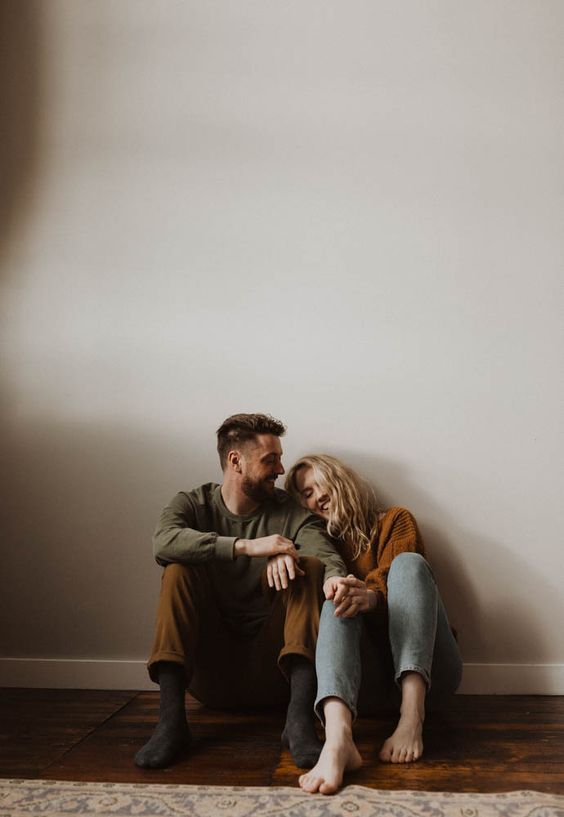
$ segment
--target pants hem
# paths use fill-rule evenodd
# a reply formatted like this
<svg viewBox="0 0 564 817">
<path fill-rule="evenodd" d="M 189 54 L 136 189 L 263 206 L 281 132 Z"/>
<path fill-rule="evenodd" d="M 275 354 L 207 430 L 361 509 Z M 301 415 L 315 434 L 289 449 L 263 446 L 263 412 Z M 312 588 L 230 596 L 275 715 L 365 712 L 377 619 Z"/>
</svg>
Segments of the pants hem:
<svg viewBox="0 0 564 817">
<path fill-rule="evenodd" d="M 159 683 L 157 674 L 155 672 L 157 664 L 162 662 L 173 663 L 183 667 L 186 677 L 186 685 L 188 685 L 188 675 L 185 657 L 183 654 L 171 651 L 161 651 L 151 656 L 147 665 L 147 668 L 150 679 L 157 684 Z"/>
<path fill-rule="evenodd" d="M 298 645 L 285 645 L 280 652 L 278 658 L 278 667 L 286 679 L 289 680 L 289 676 L 284 667 L 285 661 L 282 660 L 288 656 L 295 655 L 299 655 L 307 659 L 315 666 L 315 657 L 313 651 L 305 647 Z"/>
<path fill-rule="evenodd" d="M 325 727 L 325 722 L 322 703 L 328 698 L 334 697 L 340 699 L 351 711 L 353 723 L 357 717 L 357 709 L 355 705 L 351 703 L 351 701 L 346 699 L 340 692 L 323 692 L 317 696 L 314 706 L 315 713 L 323 725 Z"/>
<path fill-rule="evenodd" d="M 427 692 L 431 689 L 431 684 L 430 673 L 424 669 L 419 666 L 415 665 L 408 665 L 401 668 L 395 675 L 394 679 L 397 686 L 401 689 L 401 685 L 400 681 L 402 676 L 403 675 L 408 672 L 415 672 L 422 676 L 427 686 Z"/>
</svg>

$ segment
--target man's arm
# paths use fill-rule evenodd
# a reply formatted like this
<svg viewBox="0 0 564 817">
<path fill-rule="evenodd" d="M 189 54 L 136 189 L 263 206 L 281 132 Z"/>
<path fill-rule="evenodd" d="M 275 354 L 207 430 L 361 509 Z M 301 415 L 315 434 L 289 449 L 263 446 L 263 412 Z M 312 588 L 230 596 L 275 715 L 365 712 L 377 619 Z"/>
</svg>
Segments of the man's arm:
<svg viewBox="0 0 564 817">
<path fill-rule="evenodd" d="M 360 612 L 372 612 L 382 616 L 387 604 L 387 576 L 394 558 L 402 552 L 417 552 L 424 556 L 424 548 L 416 521 L 410 512 L 402 508 L 389 509 L 388 514 L 393 514 L 393 518 L 384 539 L 374 545 L 378 547 L 377 556 L 377 566 L 367 573 L 363 581 L 351 575 L 328 584 L 324 589 L 327 598 L 334 600 L 336 617 L 353 617 Z"/>
<path fill-rule="evenodd" d="M 300 556 L 311 556 L 320 559 L 325 565 L 324 581 L 335 576 L 346 576 L 348 572 L 345 563 L 336 549 L 322 521 L 318 518 L 312 515 L 307 518 L 299 529 L 295 538 L 295 543 Z"/>
<path fill-rule="evenodd" d="M 254 539 L 237 539 L 234 546 L 234 552 L 235 556 L 245 555 L 251 557 L 268 557 L 282 554 L 290 557 L 294 560 L 298 560 L 298 554 L 292 541 L 278 534 L 275 534 Z"/>
<path fill-rule="evenodd" d="M 163 511 L 153 536 L 153 551 L 156 561 L 162 566 L 177 562 L 186 563 L 203 562 L 217 559 L 227 561 L 232 560 L 234 555 L 234 544 L 237 537 L 221 536 L 212 531 L 205 532 L 198 529 L 196 502 L 192 497 L 184 493 L 178 493 Z"/>
<path fill-rule="evenodd" d="M 298 554 L 291 540 L 279 535 L 272 535 L 255 539 L 243 539 L 232 536 L 224 536 L 212 531 L 204 532 L 198 529 L 196 505 L 192 497 L 184 493 L 178 493 L 163 511 L 153 537 L 153 550 L 156 561 L 163 566 L 172 563 L 192 563 L 216 560 L 231 561 L 242 554 L 251 557 L 266 557 L 284 554 L 297 561 Z"/>
</svg>

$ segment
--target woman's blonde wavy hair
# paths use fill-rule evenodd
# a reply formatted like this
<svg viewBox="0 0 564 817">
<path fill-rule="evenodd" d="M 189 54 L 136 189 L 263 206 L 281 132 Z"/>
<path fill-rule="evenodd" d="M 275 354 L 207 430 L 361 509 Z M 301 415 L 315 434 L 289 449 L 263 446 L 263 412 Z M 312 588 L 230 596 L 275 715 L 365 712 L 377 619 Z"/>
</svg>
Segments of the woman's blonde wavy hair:
<svg viewBox="0 0 564 817">
<path fill-rule="evenodd" d="M 372 489 L 356 472 L 336 458 L 325 454 L 303 456 L 290 468 L 285 481 L 286 489 L 300 504 L 304 504 L 296 483 L 297 473 L 302 469 L 308 467 L 312 468 L 316 482 L 327 491 L 330 501 L 327 531 L 333 537 L 342 541 L 346 547 L 347 557 L 354 561 L 363 552 L 369 549 L 370 544 L 378 533 L 378 513 L 380 509 Z"/>
</svg>

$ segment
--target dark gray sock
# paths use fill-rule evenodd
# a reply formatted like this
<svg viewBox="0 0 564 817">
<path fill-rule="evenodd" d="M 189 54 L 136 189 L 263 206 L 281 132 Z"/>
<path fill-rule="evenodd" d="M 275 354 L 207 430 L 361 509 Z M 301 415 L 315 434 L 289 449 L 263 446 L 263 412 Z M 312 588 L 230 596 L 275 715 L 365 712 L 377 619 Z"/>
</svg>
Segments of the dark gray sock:
<svg viewBox="0 0 564 817">
<path fill-rule="evenodd" d="M 158 666 L 158 676 L 160 687 L 160 715 L 159 722 L 150 740 L 135 754 L 135 764 L 143 768 L 162 768 L 170 765 L 181 750 L 189 746 L 191 741 L 191 735 L 186 717 L 185 702 L 185 680 L 184 669 L 179 665 L 169 662 L 161 662 Z"/>
<path fill-rule="evenodd" d="M 317 763 L 322 748 L 322 744 L 317 735 L 315 724 L 314 704 L 317 690 L 317 680 L 315 668 L 309 660 L 299 655 L 293 655 L 289 661 L 290 701 L 288 706 L 286 722 L 282 736 L 282 742 L 289 750 L 297 766 L 301 768 L 311 768 Z"/>
</svg>

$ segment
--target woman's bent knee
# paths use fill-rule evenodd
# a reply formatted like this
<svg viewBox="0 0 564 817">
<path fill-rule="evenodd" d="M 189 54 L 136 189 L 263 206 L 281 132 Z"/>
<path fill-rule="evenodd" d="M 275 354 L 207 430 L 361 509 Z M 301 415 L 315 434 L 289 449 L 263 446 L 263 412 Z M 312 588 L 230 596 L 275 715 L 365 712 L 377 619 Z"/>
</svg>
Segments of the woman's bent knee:
<svg viewBox="0 0 564 817">
<path fill-rule="evenodd" d="M 405 552 L 399 554 L 393 559 L 388 576 L 388 583 L 399 576 L 417 576 L 427 574 L 433 575 L 429 564 L 421 554 L 414 552 Z"/>
</svg>

